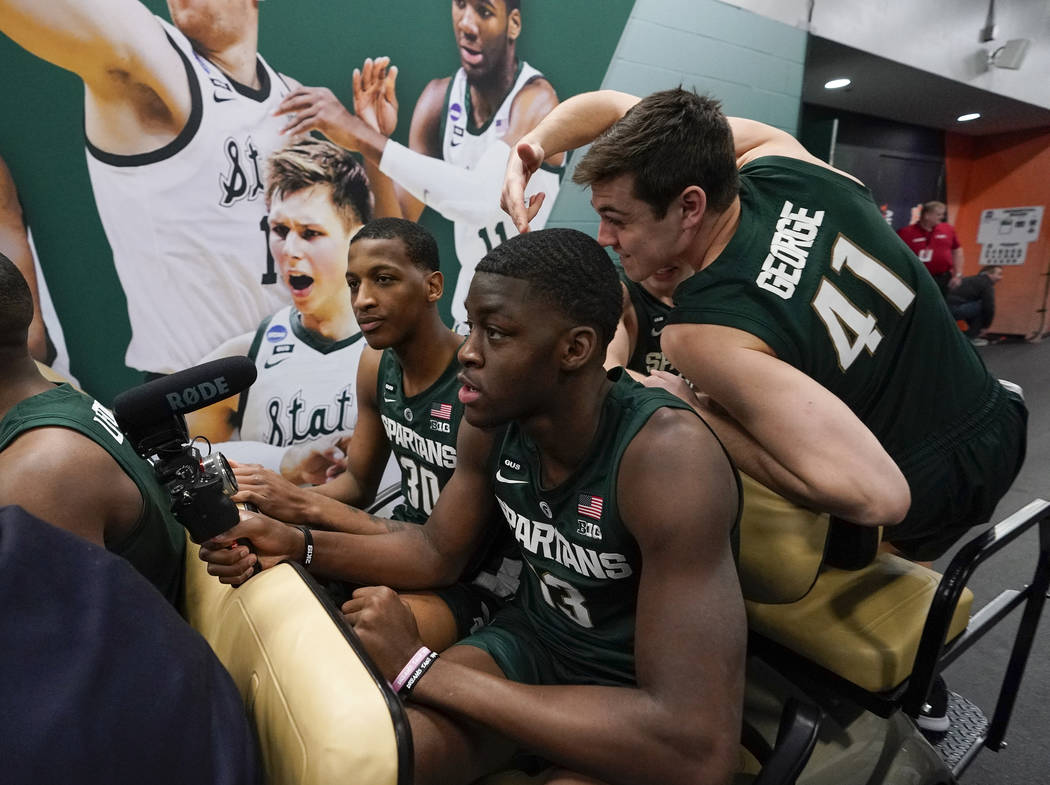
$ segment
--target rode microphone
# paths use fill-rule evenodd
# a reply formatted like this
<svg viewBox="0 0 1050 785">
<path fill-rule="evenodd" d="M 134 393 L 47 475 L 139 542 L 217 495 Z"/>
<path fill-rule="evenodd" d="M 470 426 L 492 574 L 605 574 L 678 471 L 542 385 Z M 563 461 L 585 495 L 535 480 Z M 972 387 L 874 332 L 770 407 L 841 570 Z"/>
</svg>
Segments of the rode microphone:
<svg viewBox="0 0 1050 785">
<path fill-rule="evenodd" d="M 257 374 L 254 362 L 245 356 L 232 356 L 211 361 L 147 383 L 121 393 L 114 399 L 113 410 L 117 422 L 138 454 L 150 462 L 158 480 L 168 493 L 173 513 L 195 542 L 201 543 L 233 527 L 239 520 L 238 510 L 230 498 L 237 492 L 236 480 L 228 463 L 221 453 L 212 453 L 203 457 L 188 437 L 184 415 L 244 391 L 255 381 Z"/>
<path fill-rule="evenodd" d="M 121 393 L 113 400 L 113 410 L 119 425 L 126 432 L 134 432 L 144 428 L 148 429 L 160 422 L 167 422 L 172 417 L 192 412 L 246 390 L 257 378 L 257 370 L 253 361 L 246 356 L 232 356 L 214 360 L 149 382 Z"/>
</svg>

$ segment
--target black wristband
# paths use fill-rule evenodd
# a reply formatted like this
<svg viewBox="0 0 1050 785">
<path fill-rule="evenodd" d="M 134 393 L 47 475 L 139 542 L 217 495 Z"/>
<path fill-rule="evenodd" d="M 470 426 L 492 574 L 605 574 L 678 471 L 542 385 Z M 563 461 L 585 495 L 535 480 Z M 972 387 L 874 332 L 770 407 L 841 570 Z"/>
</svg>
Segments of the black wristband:
<svg viewBox="0 0 1050 785">
<path fill-rule="evenodd" d="M 313 559 L 314 547 L 312 533 L 308 526 L 301 525 L 295 525 L 303 534 L 305 539 L 305 548 L 304 557 L 301 563 L 304 567 L 309 567 Z"/>
<path fill-rule="evenodd" d="M 422 661 L 400 689 L 397 693 L 403 698 L 407 698 L 412 691 L 419 680 L 439 656 L 437 652 L 431 651 L 426 658 Z"/>
</svg>

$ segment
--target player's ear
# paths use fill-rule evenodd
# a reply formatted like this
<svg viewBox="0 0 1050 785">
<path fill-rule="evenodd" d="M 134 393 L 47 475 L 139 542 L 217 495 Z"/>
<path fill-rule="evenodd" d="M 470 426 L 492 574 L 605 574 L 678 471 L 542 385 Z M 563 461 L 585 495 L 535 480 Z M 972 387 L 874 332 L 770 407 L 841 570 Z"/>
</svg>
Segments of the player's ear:
<svg viewBox="0 0 1050 785">
<path fill-rule="evenodd" d="M 520 9 L 516 8 L 511 10 L 508 16 L 508 26 L 507 35 L 509 41 L 514 42 L 519 36 L 521 32 L 521 18 Z"/>
<path fill-rule="evenodd" d="M 433 271 L 425 275 L 424 284 L 427 297 L 427 301 L 432 303 L 439 301 L 443 293 L 443 273 L 440 271 Z"/>
<path fill-rule="evenodd" d="M 588 364 L 598 350 L 599 346 L 598 336 L 594 328 L 586 325 L 578 325 L 567 330 L 564 336 L 561 363 L 562 369 L 568 371 L 574 371 Z"/>
<path fill-rule="evenodd" d="M 678 196 L 672 208 L 680 210 L 683 229 L 692 229 L 698 227 L 706 211 L 706 194 L 703 189 L 695 185 L 690 185 Z"/>
</svg>

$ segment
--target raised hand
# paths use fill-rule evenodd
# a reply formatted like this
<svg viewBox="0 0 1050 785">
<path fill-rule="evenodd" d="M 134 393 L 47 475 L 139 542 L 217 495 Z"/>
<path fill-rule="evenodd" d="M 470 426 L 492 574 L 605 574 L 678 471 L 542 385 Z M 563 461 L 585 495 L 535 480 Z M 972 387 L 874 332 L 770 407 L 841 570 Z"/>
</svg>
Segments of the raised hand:
<svg viewBox="0 0 1050 785">
<path fill-rule="evenodd" d="M 523 233 L 529 231 L 529 223 L 537 214 L 545 198 L 545 192 L 536 193 L 526 201 L 525 190 L 531 177 L 540 167 L 545 157 L 544 149 L 537 144 L 521 140 L 509 157 L 500 201 L 501 207 L 512 219 L 519 233 Z"/>
<path fill-rule="evenodd" d="M 364 123 L 347 110 L 330 89 L 323 87 L 309 87 L 301 86 L 284 97 L 274 114 L 279 116 L 286 115 L 290 118 L 280 132 L 287 136 L 295 136 L 315 130 L 320 132 L 331 141 L 349 150 L 360 150 L 358 130 Z"/>
<path fill-rule="evenodd" d="M 385 136 L 390 137 L 396 128 L 398 117 L 398 104 L 396 93 L 397 66 L 391 66 L 389 57 L 384 56 L 375 59 L 367 58 L 361 69 L 355 68 L 352 75 L 355 114 L 374 129 Z"/>
</svg>

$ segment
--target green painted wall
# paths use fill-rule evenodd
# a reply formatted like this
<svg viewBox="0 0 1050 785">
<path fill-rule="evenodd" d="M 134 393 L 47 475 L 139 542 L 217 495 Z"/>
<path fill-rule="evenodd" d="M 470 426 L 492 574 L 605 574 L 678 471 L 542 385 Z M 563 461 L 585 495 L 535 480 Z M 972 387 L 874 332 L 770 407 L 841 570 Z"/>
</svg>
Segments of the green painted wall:
<svg viewBox="0 0 1050 785">
<path fill-rule="evenodd" d="M 602 86 L 641 96 L 680 85 L 720 98 L 726 114 L 746 117 L 773 125 L 793 134 L 797 133 L 806 45 L 805 31 L 716 0 L 637 0 Z M 567 175 L 548 226 L 572 226 L 596 236 L 598 223 L 589 203 L 589 194 L 569 182 L 571 172 Z"/>
</svg>

